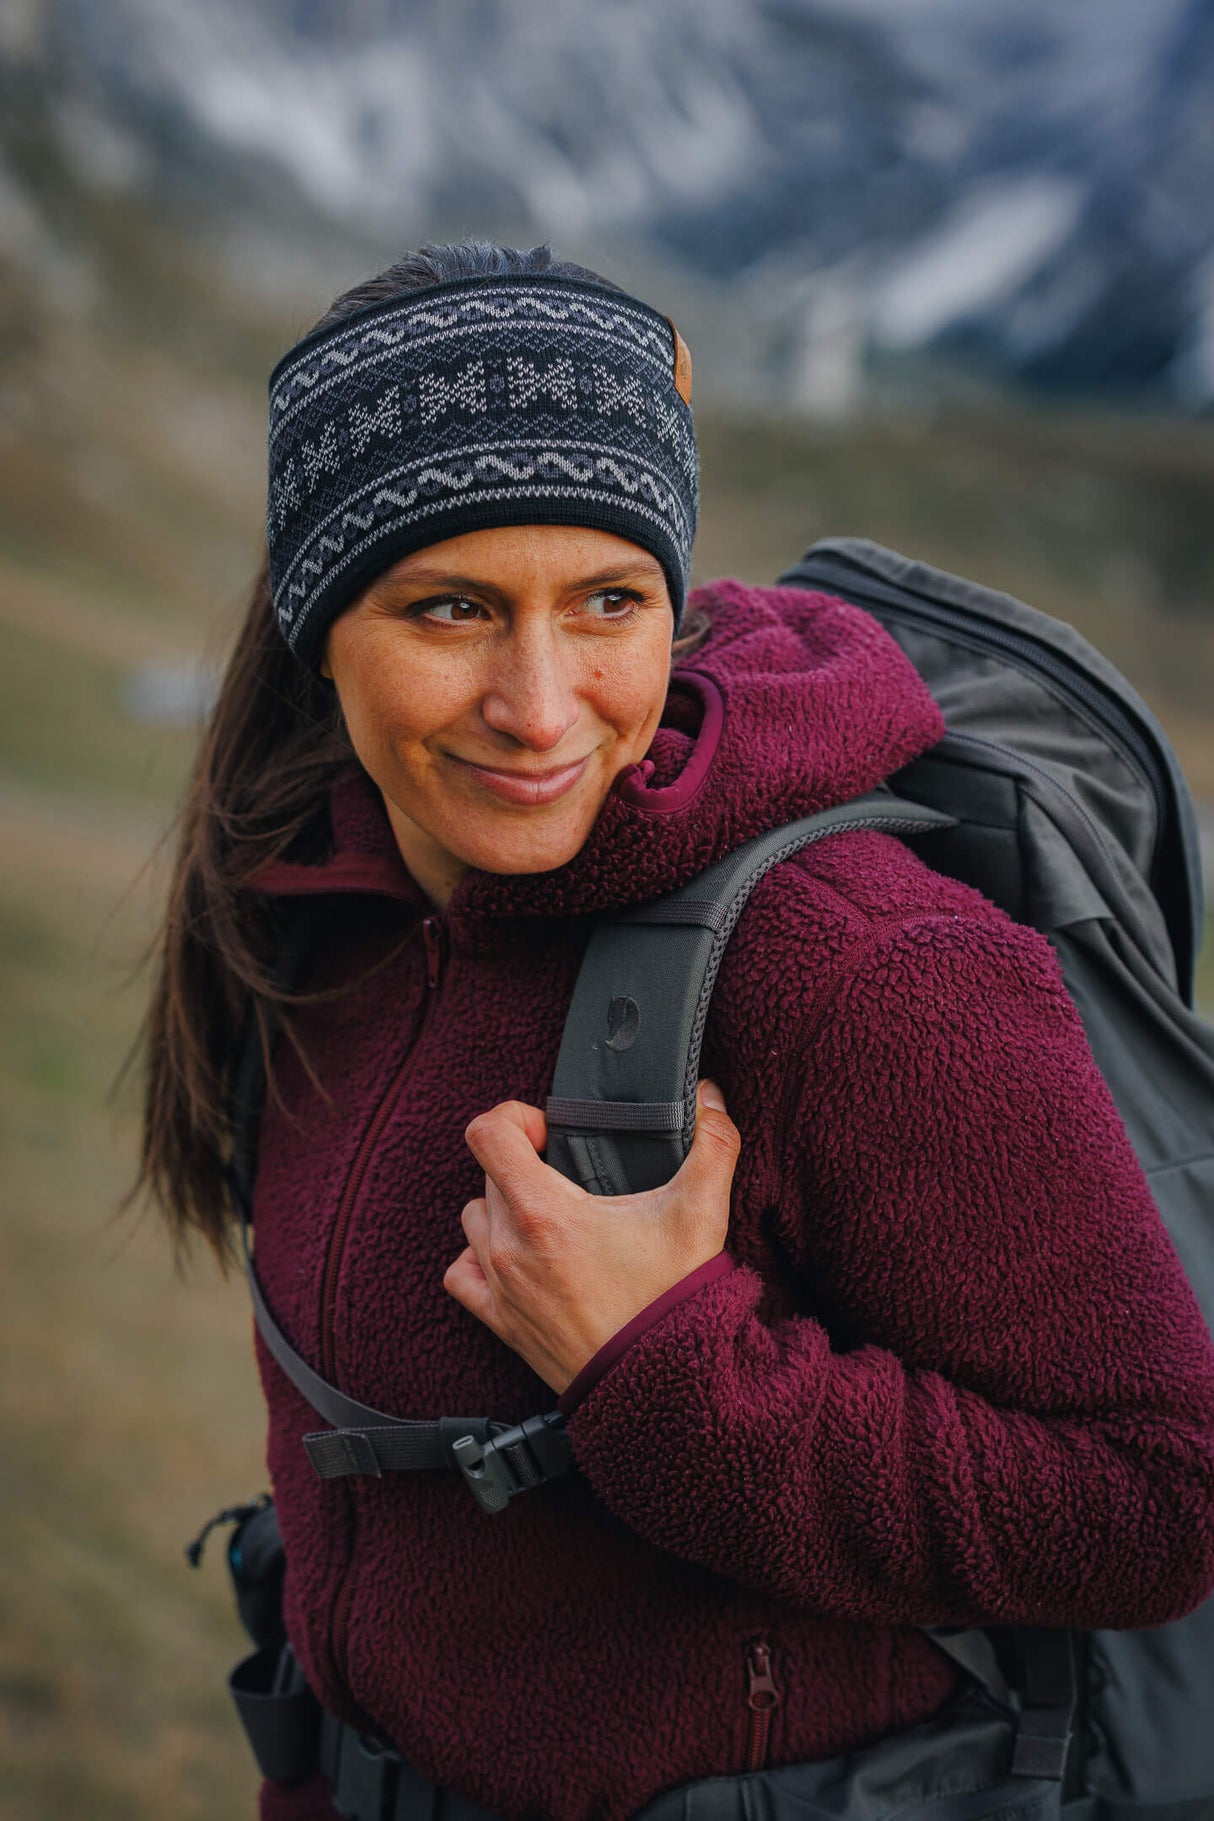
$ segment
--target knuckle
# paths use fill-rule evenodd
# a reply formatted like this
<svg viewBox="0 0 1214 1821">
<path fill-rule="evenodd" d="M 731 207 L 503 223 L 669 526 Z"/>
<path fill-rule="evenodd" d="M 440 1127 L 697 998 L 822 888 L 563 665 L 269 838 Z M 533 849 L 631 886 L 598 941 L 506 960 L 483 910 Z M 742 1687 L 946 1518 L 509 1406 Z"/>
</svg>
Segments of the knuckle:
<svg viewBox="0 0 1214 1821">
<path fill-rule="evenodd" d="M 514 1223 L 517 1231 L 524 1237 L 535 1238 L 545 1233 L 549 1224 L 547 1211 L 531 1203 L 517 1205 L 513 1211 Z"/>
<path fill-rule="evenodd" d="M 495 1237 L 487 1249 L 487 1262 L 495 1276 L 506 1277 L 511 1274 L 517 1261 L 517 1252 L 515 1247 L 510 1241 Z"/>
<path fill-rule="evenodd" d="M 710 1131 L 710 1135 L 721 1150 L 735 1156 L 740 1151 L 741 1136 L 737 1127 L 726 1114 L 720 1113 L 714 1118 Z"/>
</svg>

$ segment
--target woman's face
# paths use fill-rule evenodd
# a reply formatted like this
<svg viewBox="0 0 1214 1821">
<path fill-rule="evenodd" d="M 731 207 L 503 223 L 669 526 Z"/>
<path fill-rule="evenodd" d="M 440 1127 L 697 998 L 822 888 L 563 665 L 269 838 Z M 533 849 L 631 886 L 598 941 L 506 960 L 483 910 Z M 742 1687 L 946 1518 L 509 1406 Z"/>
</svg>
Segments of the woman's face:
<svg viewBox="0 0 1214 1821">
<path fill-rule="evenodd" d="M 436 903 L 444 903 L 468 866 L 504 873 L 534 873 L 561 866 L 582 847 L 616 776 L 646 753 L 663 710 L 670 668 L 673 613 L 664 571 L 648 552 L 608 532 L 555 525 L 477 530 L 428 547 L 387 569 L 329 629 L 322 668 L 334 679 L 355 753 L 381 790 L 401 852 L 415 879 Z"/>
</svg>

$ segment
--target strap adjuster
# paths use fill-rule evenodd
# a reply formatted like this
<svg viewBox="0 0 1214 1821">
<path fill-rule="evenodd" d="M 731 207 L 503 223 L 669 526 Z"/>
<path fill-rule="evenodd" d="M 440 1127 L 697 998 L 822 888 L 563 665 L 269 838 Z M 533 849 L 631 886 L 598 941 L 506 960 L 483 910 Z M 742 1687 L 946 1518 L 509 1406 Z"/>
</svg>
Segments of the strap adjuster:
<svg viewBox="0 0 1214 1821">
<path fill-rule="evenodd" d="M 478 1504 L 487 1515 L 496 1515 L 518 1494 L 555 1479 L 572 1468 L 574 1456 L 561 1413 L 554 1411 L 532 1417 L 481 1442 L 471 1435 L 462 1436 L 452 1445 L 452 1454 Z"/>
</svg>

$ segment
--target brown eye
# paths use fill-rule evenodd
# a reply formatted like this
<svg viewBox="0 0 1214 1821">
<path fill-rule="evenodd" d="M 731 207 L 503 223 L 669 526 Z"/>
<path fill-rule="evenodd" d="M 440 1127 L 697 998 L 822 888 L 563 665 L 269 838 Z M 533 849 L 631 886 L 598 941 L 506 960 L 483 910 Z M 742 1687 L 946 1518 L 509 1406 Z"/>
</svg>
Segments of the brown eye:
<svg viewBox="0 0 1214 1821">
<path fill-rule="evenodd" d="M 589 612 L 590 617 L 604 619 L 626 619 L 630 617 L 640 597 L 629 590 L 601 590 L 587 598 L 583 605 L 584 610 Z M 606 611 L 596 610 L 601 605 Z"/>
<path fill-rule="evenodd" d="M 462 597 L 443 597 L 415 603 L 410 610 L 411 617 L 424 617 L 437 620 L 443 623 L 464 623 L 484 616 L 484 609 L 478 604 Z"/>
</svg>

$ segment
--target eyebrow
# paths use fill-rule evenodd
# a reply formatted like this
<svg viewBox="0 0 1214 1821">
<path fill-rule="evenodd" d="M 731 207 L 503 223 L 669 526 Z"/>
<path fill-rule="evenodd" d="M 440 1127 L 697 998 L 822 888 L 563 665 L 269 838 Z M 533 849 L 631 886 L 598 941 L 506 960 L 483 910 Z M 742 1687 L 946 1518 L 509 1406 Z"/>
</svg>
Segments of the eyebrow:
<svg viewBox="0 0 1214 1821">
<path fill-rule="evenodd" d="M 500 585 L 490 579 L 420 567 L 411 569 L 394 577 L 380 577 L 384 586 L 418 584 L 452 590 L 497 594 L 503 593 Z M 642 576 L 656 579 L 665 575 L 656 559 L 640 553 L 636 561 L 577 578 L 570 586 L 580 589 L 605 587 Z"/>
</svg>

